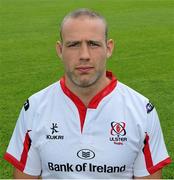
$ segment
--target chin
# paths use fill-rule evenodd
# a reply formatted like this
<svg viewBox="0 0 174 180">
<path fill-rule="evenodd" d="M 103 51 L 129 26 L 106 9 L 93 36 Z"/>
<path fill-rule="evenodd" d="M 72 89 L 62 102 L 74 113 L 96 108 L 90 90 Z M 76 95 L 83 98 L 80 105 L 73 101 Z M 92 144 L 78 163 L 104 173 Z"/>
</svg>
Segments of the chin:
<svg viewBox="0 0 174 180">
<path fill-rule="evenodd" d="M 88 80 L 84 79 L 86 80 L 82 80 L 77 83 L 79 87 L 85 87 L 83 88 L 88 87 L 89 87 L 93 85 L 94 83 L 95 85 L 96 79 L 92 80 Z"/>
</svg>

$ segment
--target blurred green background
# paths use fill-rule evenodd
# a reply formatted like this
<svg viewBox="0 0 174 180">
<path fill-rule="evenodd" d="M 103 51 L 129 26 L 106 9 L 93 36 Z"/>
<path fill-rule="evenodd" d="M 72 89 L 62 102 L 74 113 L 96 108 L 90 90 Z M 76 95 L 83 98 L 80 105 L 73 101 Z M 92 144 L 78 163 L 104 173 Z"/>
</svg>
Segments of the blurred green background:
<svg viewBox="0 0 174 180">
<path fill-rule="evenodd" d="M 5 152 L 11 136 L 18 116 L 21 108 L 25 100 L 32 94 L 58 80 L 63 75 L 63 66 L 56 55 L 55 46 L 56 42 L 59 38 L 59 24 L 64 15 L 70 11 L 83 7 L 90 8 L 99 12 L 106 17 L 109 25 L 109 36 L 115 40 L 115 50 L 113 56 L 108 62 L 108 69 L 112 70 L 119 80 L 133 88 L 147 97 L 155 104 L 159 114 L 166 144 L 170 155 L 174 160 L 174 77 L 174 0 L 0 0 L 0 179 L 12 178 L 12 166 L 3 159 L 3 155 Z M 163 170 L 163 178 L 171 179 L 174 178 L 174 162 Z"/>
</svg>

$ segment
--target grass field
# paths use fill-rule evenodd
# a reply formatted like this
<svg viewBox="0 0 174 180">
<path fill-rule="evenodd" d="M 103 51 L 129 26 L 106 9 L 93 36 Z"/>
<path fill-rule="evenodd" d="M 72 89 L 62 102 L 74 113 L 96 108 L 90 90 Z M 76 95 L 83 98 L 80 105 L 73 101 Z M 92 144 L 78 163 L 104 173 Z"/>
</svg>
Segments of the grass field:
<svg viewBox="0 0 174 180">
<path fill-rule="evenodd" d="M 63 72 L 63 67 L 56 55 L 55 50 L 55 45 L 56 41 L 59 37 L 58 30 L 60 20 L 66 13 L 77 8 L 84 7 L 91 8 L 102 13 L 106 18 L 108 22 L 110 31 L 109 36 L 115 40 L 116 44 L 116 48 L 112 57 L 108 62 L 108 69 L 112 70 L 119 80 L 130 86 L 143 94 L 150 99 L 155 105 L 158 111 L 168 151 L 174 161 L 174 0 L 75 0 L 0 0 L 0 178 L 12 178 L 12 168 L 8 163 L 3 160 L 3 155 L 6 149 L 19 113 L 24 101 L 32 94 L 54 82 L 62 76 Z M 163 177 L 170 179 L 174 178 L 174 162 L 171 165 L 166 167 L 163 172 Z"/>
</svg>

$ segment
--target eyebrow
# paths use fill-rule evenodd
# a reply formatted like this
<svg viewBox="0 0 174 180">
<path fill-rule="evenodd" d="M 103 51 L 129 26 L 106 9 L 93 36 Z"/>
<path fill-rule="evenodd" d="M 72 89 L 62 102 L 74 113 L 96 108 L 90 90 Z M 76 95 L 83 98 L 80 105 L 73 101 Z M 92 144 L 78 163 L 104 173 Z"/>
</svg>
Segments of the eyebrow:
<svg viewBox="0 0 174 180">
<path fill-rule="evenodd" d="M 102 45 L 102 42 L 100 41 L 94 40 L 90 40 L 86 42 L 88 43 L 92 43 L 100 45 Z"/>
<path fill-rule="evenodd" d="M 81 42 L 82 41 L 68 41 L 64 43 L 66 44 L 64 45 L 77 44 Z"/>
<path fill-rule="evenodd" d="M 66 47 L 67 46 L 73 44 L 79 44 L 83 41 L 77 41 L 75 40 L 73 41 L 74 40 L 65 42 Z M 93 43 L 101 45 L 103 43 L 101 41 L 95 40 L 88 40 L 85 42 L 89 43 Z"/>
</svg>

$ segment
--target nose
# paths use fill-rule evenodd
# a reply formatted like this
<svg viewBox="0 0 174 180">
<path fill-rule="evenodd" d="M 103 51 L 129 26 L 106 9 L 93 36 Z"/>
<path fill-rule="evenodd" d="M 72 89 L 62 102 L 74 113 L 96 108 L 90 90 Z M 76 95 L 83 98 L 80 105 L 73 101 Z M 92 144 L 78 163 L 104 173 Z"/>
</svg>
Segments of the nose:
<svg viewBox="0 0 174 180">
<path fill-rule="evenodd" d="M 81 45 L 79 52 L 80 56 L 80 60 L 89 60 L 90 58 L 90 54 L 89 50 L 88 45 L 87 43 L 83 42 Z"/>
</svg>

